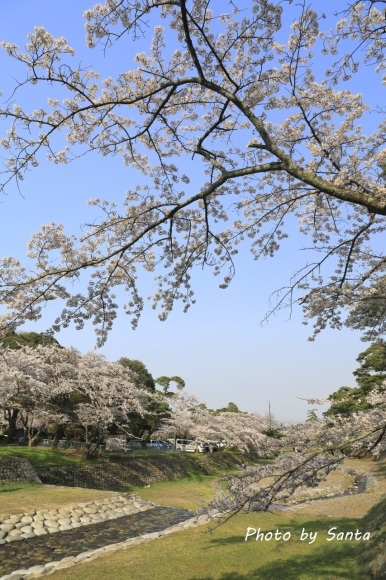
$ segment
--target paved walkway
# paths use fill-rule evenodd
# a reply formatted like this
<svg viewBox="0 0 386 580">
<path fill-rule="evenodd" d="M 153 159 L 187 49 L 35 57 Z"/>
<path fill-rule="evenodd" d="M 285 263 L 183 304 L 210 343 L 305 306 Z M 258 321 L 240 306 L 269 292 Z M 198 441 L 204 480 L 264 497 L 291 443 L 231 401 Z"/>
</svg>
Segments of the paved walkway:
<svg viewBox="0 0 386 580">
<path fill-rule="evenodd" d="M 0 546 L 0 573 L 2 577 L 14 571 L 61 560 L 66 557 L 76 556 L 80 553 L 100 548 L 149 533 L 158 532 L 193 517 L 193 513 L 186 510 L 182 510 L 166 507 L 156 507 L 149 510 L 122 517 L 118 519 L 83 526 L 79 528 L 38 537 L 11 542 Z"/>
</svg>

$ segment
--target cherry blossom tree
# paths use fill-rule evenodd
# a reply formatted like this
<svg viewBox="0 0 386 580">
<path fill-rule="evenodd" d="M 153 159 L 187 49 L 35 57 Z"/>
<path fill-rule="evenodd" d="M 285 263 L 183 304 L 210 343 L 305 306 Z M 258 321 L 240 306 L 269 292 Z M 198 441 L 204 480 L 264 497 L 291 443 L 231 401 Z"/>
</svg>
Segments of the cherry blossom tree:
<svg viewBox="0 0 386 580">
<path fill-rule="evenodd" d="M 36 435 L 50 420 L 50 415 L 47 411 L 54 408 L 50 405 L 53 392 L 48 380 L 49 372 L 46 356 L 46 349 L 39 347 L 35 349 L 28 347 L 23 347 L 18 350 L 0 347 L 0 404 L 7 427 L 8 442 L 12 442 L 16 434 L 17 423 L 21 418 L 26 436 L 31 436 L 33 428 Z M 44 420 L 41 413 L 44 412 Z M 30 438 L 31 444 L 34 439 Z"/>
<path fill-rule="evenodd" d="M 329 415 L 319 419 L 314 412 L 313 419 L 302 423 L 280 425 L 281 438 L 265 436 L 268 422 L 254 414 L 239 412 L 226 412 L 216 413 L 210 410 L 195 397 L 185 392 L 179 392 L 167 399 L 171 406 L 171 416 L 165 421 L 159 432 L 159 436 L 191 437 L 197 440 L 220 440 L 230 447 L 237 447 L 239 451 L 256 456 L 269 458 L 271 462 L 255 466 L 242 475 L 229 478 L 228 492 L 217 497 L 210 505 L 218 511 L 219 524 L 223 522 L 242 510 L 268 510 L 273 503 L 282 504 L 289 500 L 297 490 L 307 487 L 317 487 L 331 471 L 339 467 L 348 455 L 359 450 L 378 458 L 386 452 L 386 391 L 384 383 L 367 394 L 369 407 L 353 416 Z M 326 400 L 309 399 L 313 406 L 326 403 Z"/>
<path fill-rule="evenodd" d="M 201 405 L 197 410 L 195 417 L 194 424 L 191 428 L 191 433 L 197 440 L 209 440 L 222 442 L 226 447 L 236 449 L 240 452 L 262 457 L 270 456 L 276 447 L 269 437 L 265 436 L 263 433 L 267 426 L 264 420 L 259 415 L 243 412 L 227 412 L 213 413 Z"/>
<path fill-rule="evenodd" d="M 7 157 L 2 169 L 3 189 L 12 181 L 18 183 L 46 156 L 54 163 L 69 163 L 87 152 L 118 158 L 141 177 L 140 185 L 130 186 L 121 209 L 112 200 L 94 199 L 89 202 L 103 214 L 85 229 L 81 238 L 66 234 L 63 224 L 47 224 L 31 237 L 28 255 L 32 268 L 9 256 L 0 261 L 0 304 L 9 309 L 2 317 L 2 328 L 38 318 L 46 301 L 57 300 L 65 306 L 53 325 L 55 330 L 74 322 L 78 329 L 91 319 L 97 330 L 98 344 L 103 344 L 117 314 L 115 290 L 122 286 L 129 296 L 125 308 L 135 327 L 145 303 L 136 283 L 144 271 L 155 275 L 158 286 L 151 300 L 163 320 L 179 301 L 186 311 L 194 302 L 193 269 L 205 267 L 221 278 L 220 287 L 227 288 L 234 274 L 239 245 L 249 241 L 254 258 L 273 256 L 290 233 L 296 219 L 310 257 L 279 294 L 275 309 L 300 303 L 306 320 L 315 320 L 314 335 L 328 325 L 340 329 L 348 310 L 359 313 L 350 324 L 364 328 L 372 324 L 373 309 L 359 308 L 382 296 L 386 261 L 382 242 L 386 212 L 386 186 L 379 170 L 386 162 L 384 103 L 374 103 L 374 86 L 384 83 L 385 24 L 384 1 L 367 0 L 342 3 L 342 12 L 334 17 L 335 4 L 326 4 L 327 20 L 304 0 L 252 0 L 246 5 L 236 0 L 226 5 L 209 0 L 107 0 L 85 12 L 88 46 L 103 46 L 108 57 L 111 44 L 141 43 L 141 50 L 117 77 L 100 80 L 98 72 L 73 62 L 74 52 L 64 38 L 55 38 L 40 26 L 30 35 L 25 50 L 3 41 L 7 54 L 25 68 L 26 74 L 0 112 L 7 127 L 1 144 Z M 374 451 L 385 449 L 385 392 L 371 392 L 377 403 L 354 420 L 328 426 L 314 422 L 296 429 L 295 437 L 304 450 L 301 454 L 281 454 L 276 464 L 264 468 L 259 476 L 272 477 L 274 482 L 254 493 L 255 504 L 263 507 L 305 482 L 312 486 L 344 457 L 345 449 L 367 440 Z M 85 426 L 99 407 L 92 394 L 98 380 L 89 378 L 81 419 Z M 104 397 L 111 388 L 116 403 L 120 396 L 116 382 L 112 388 L 112 374 L 102 367 Z M 36 84 L 48 100 L 31 112 L 28 103 Z M 112 409 L 100 409 L 102 432 L 114 417 Z M 73 290 L 79 278 L 89 276 L 86 292 Z M 356 86 L 365 65 L 366 80 L 359 95 Z M 87 386 L 86 362 L 78 369 Z M 313 428 L 317 443 L 308 441 Z"/>
<path fill-rule="evenodd" d="M 153 396 L 148 390 L 135 387 L 133 373 L 119 364 L 109 362 L 101 355 L 90 353 L 82 356 L 74 349 L 64 349 L 51 346 L 23 347 L 17 350 L 6 348 L 0 348 L 0 407 L 8 424 L 8 439 L 12 441 L 19 421 L 30 445 L 34 444 L 43 430 L 47 430 L 48 426 L 54 424 L 83 429 L 85 440 L 85 453 L 88 458 L 94 456 L 105 439 L 109 428 L 117 424 L 129 432 L 130 428 L 129 416 L 134 413 L 143 416 L 146 411 L 146 407 Z"/>
<path fill-rule="evenodd" d="M 219 511 L 219 523 L 224 522 L 235 514 L 244 509 L 256 511 L 269 509 L 272 504 L 285 504 L 297 490 L 307 487 L 317 487 L 331 471 L 340 466 L 349 453 L 365 449 L 377 459 L 386 452 L 386 396 L 384 390 L 374 390 L 368 396 L 371 408 L 359 413 L 354 417 L 334 417 L 317 421 L 308 421 L 296 425 L 292 424 L 281 427 L 284 437 L 279 440 L 275 440 L 277 457 L 271 463 L 256 467 L 243 477 L 232 477 L 229 482 L 228 493 L 216 498 L 211 505 Z M 325 401 L 309 400 L 314 405 Z M 295 446 L 298 452 L 293 453 Z"/>
<path fill-rule="evenodd" d="M 174 439 L 174 447 L 176 447 L 176 441 L 178 437 L 183 437 L 192 436 L 195 430 L 202 403 L 199 400 L 196 396 L 186 392 L 179 388 L 176 393 L 165 393 L 165 400 L 169 408 L 169 414 L 162 422 L 157 432 L 162 437 L 169 437 Z"/>
<path fill-rule="evenodd" d="M 158 432 L 159 436 L 170 436 L 175 440 L 179 437 L 189 437 L 199 441 L 220 441 L 230 448 L 236 448 L 243 453 L 258 454 L 262 457 L 270 455 L 277 446 L 263 432 L 267 426 L 264 420 L 255 414 L 240 412 L 216 412 L 209 410 L 196 396 L 180 390 L 175 393 L 167 393 L 165 397 L 170 409 L 170 416 L 165 419 Z"/>
<path fill-rule="evenodd" d="M 229 478 L 228 492 L 220 495 L 210 505 L 218 511 L 220 524 L 242 510 L 268 510 L 273 503 L 282 504 L 289 500 L 297 490 L 317 486 L 332 471 L 341 465 L 347 455 L 359 450 L 378 458 L 386 452 L 386 384 L 376 386 L 366 395 L 370 406 L 354 416 L 328 415 L 319 419 L 314 412 L 313 419 L 297 424 L 280 425 L 281 438 L 268 437 L 264 434 L 268 425 L 267 421 L 254 414 L 226 412 L 216 413 L 209 410 L 194 397 L 185 392 L 177 393 L 167 401 L 173 403 L 171 416 L 160 431 L 161 435 L 189 436 L 197 440 L 220 440 L 230 447 L 236 447 L 242 452 L 268 458 L 271 462 L 255 466 L 242 475 Z M 310 404 L 314 406 L 328 401 L 309 399 Z"/>
<path fill-rule="evenodd" d="M 42 432 L 47 431 L 48 428 L 53 425 L 64 424 L 68 422 L 68 418 L 51 404 L 42 405 L 40 399 L 34 399 L 32 405 L 28 407 L 22 407 L 18 416 L 18 420 L 23 430 L 23 440 L 28 443 L 28 446 L 31 447 L 38 443 L 39 438 L 42 436 Z"/>
<path fill-rule="evenodd" d="M 75 390 L 79 400 L 74 409 L 73 423 L 84 428 L 86 453 L 87 458 L 95 456 L 99 450 L 99 445 L 103 443 L 108 433 L 108 428 L 114 425 L 118 425 L 130 434 L 130 426 L 128 422 L 128 414 L 133 413 L 143 416 L 146 411 L 146 405 L 153 396 L 147 389 L 140 389 L 135 386 L 132 375 L 129 370 L 117 363 L 108 362 L 103 356 L 93 352 L 79 357 L 75 372 Z"/>
<path fill-rule="evenodd" d="M 340 328 L 342 310 L 354 308 L 369 297 L 384 277 L 385 259 L 375 240 L 384 229 L 386 187 L 378 172 L 386 158 L 384 111 L 371 101 L 371 94 L 357 94 L 353 82 L 366 64 L 367 87 L 382 83 L 385 40 L 384 3 L 368 0 L 343 4 L 340 16 L 333 16 L 334 5 L 324 6 L 329 20 L 335 19 L 335 30 L 326 29 L 324 17 L 305 2 L 253 0 L 246 7 L 236 0 L 227 6 L 209 0 L 107 1 L 85 12 L 88 46 L 104 46 L 107 59 L 113 43 L 148 44 L 120 74 L 100 81 L 97 71 L 73 64 L 74 53 L 64 38 L 55 38 L 40 26 L 30 35 L 25 51 L 10 42 L 1 43 L 12 59 L 25 66 L 27 77 L 16 86 L 11 102 L 0 111 L 1 118 L 11 123 L 1 143 L 8 158 L 3 167 L 3 187 L 15 179 L 18 184 L 45 154 L 53 163 L 66 163 L 89 152 L 105 156 L 114 155 L 141 175 L 141 185 L 128 190 L 122 209 L 109 200 L 92 199 L 90 204 L 100 208 L 104 217 L 88 227 L 81 239 L 66 234 L 62 224 L 46 224 L 30 240 L 29 257 L 35 264 L 32 271 L 11 256 L 0 263 L 0 302 L 9 308 L 2 325 L 37 319 L 46 300 L 64 301 L 64 308 L 54 325 L 55 330 L 73 321 L 80 329 L 89 318 L 96 324 L 99 343 L 103 343 L 116 315 L 115 287 L 123 287 L 129 296 L 125 309 L 136 326 L 144 303 L 136 282 L 141 270 L 155 272 L 158 286 L 152 301 L 162 320 L 179 300 L 187 310 L 195 300 L 191 277 L 194 267 L 207 267 L 222 278 L 220 286 L 227 287 L 234 274 L 238 244 L 249 240 L 254 257 L 273 256 L 289 234 L 285 224 L 296 218 L 311 250 L 310 258 L 279 295 L 276 308 L 300 301 L 306 318 L 316 319 L 315 333 L 329 324 Z M 48 98 L 48 104 L 29 112 L 28 101 L 37 83 Z M 73 294 L 72 286 L 83 272 L 90 273 L 88 291 Z"/>
</svg>

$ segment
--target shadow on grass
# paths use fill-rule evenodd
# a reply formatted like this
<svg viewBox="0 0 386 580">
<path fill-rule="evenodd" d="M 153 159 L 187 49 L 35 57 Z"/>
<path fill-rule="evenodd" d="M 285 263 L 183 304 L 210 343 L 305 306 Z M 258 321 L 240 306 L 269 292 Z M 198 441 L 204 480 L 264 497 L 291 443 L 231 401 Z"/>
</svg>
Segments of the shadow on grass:
<svg viewBox="0 0 386 580">
<path fill-rule="evenodd" d="M 365 545 L 361 545 L 358 550 L 361 564 L 366 567 L 371 565 L 374 578 L 386 578 L 386 497 L 377 504 L 371 508 L 362 521 L 362 525 L 372 530 L 370 542 Z"/>
<path fill-rule="evenodd" d="M 386 478 L 386 464 L 384 461 L 383 463 L 375 464 L 374 463 L 373 471 L 374 471 L 376 476 L 383 478 Z"/>
<path fill-rule="evenodd" d="M 272 555 L 272 561 L 264 563 L 252 571 L 244 572 L 237 570 L 215 577 L 220 580 L 254 580 L 258 579 L 271 580 L 283 579 L 288 580 L 303 578 L 315 580 L 321 579 L 332 580 L 352 578 L 359 579 L 371 578 L 369 574 L 361 572 L 357 561 L 358 549 L 360 545 L 367 544 L 367 541 L 352 540 L 340 541 L 335 538 L 331 541 L 327 541 L 327 531 L 336 526 L 336 532 L 345 532 L 366 531 L 362 526 L 361 521 L 356 519 L 334 520 L 322 520 L 308 521 L 301 523 L 296 521 L 280 522 L 279 528 L 282 533 L 291 532 L 291 542 L 255 540 L 252 535 L 247 542 L 256 543 L 256 560 L 259 560 L 259 551 L 267 544 L 275 543 Z M 318 532 L 319 546 L 309 546 L 311 553 L 304 554 L 304 548 L 307 548 L 307 540 L 303 541 L 299 540 L 303 527 L 308 532 Z M 233 536 L 226 538 L 213 538 L 208 549 L 227 545 L 240 545 L 240 536 Z M 213 580 L 214 577 L 206 576 L 194 576 L 189 580 Z M 273 527 L 266 527 L 262 526 L 260 532 L 274 531 Z"/>
<path fill-rule="evenodd" d="M 342 532 L 354 531 L 361 528 L 361 520 L 353 518 L 351 519 L 342 519 L 336 520 L 328 519 L 308 520 L 299 522 L 298 520 L 287 520 L 289 521 L 278 520 L 278 525 L 277 529 L 283 534 L 290 531 L 292 541 L 295 540 L 300 542 L 300 544 L 307 544 L 307 541 L 301 541 L 299 539 L 304 527 L 307 532 L 318 532 L 318 539 L 327 537 L 328 530 L 334 527 L 339 529 L 335 531 L 344 531 Z M 210 548 L 215 546 L 219 547 L 227 544 L 240 543 L 240 536 L 234 536 L 225 538 L 212 538 Z M 289 544 L 287 542 L 273 539 L 267 542 L 259 539 L 256 541 L 256 537 L 251 535 L 247 542 L 256 544 L 273 543 L 277 543 L 277 549 L 284 548 Z M 260 529 L 260 533 L 274 532 L 274 526 L 259 526 L 257 522 L 255 527 Z M 327 542 L 328 546 L 332 542 Z M 257 517 L 260 515 L 256 512 Z"/>
<path fill-rule="evenodd" d="M 333 580 L 353 578 L 357 580 L 361 579 L 370 578 L 370 574 L 361 574 L 358 569 L 358 566 L 355 560 L 355 547 L 351 545 L 336 545 L 320 548 L 311 555 L 296 555 L 289 558 L 281 558 L 279 555 L 273 562 L 260 566 L 253 570 L 246 573 L 234 571 L 215 577 L 219 580 L 255 580 L 259 579 L 270 580 L 276 580 L 280 579 L 291 580 L 296 580 L 300 578 L 305 578 L 315 580 L 324 579 Z M 212 580 L 215 578 L 206 576 L 202 577 L 193 576 L 190 580 Z"/>
</svg>

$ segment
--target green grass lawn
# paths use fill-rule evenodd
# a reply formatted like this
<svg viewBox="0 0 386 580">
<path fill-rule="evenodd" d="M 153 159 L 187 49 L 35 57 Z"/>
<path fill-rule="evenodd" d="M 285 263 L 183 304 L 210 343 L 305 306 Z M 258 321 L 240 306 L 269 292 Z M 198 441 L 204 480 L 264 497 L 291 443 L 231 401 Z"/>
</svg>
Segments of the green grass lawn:
<svg viewBox="0 0 386 580">
<path fill-rule="evenodd" d="M 354 518 L 337 518 L 289 512 L 271 513 L 243 513 L 236 516 L 225 524 L 210 532 L 207 525 L 186 530 L 126 549 L 53 574 L 54 580 L 90 580 L 118 579 L 143 580 L 275 580 L 325 580 L 370 578 L 369 566 L 364 558 L 358 557 L 358 553 L 367 547 L 363 541 L 327 541 L 327 531 L 334 526 L 341 531 L 365 531 L 366 521 Z M 74 488 L 60 488 L 30 484 L 15 484 L 0 488 L 0 513 L 17 513 L 62 505 L 69 505 L 108 495 L 104 492 Z M 209 502 L 222 484 L 213 476 L 195 475 L 181 479 L 151 484 L 149 487 L 133 488 L 129 491 L 157 504 L 194 510 Z M 21 456 L 29 458 L 33 464 L 40 464 L 44 461 L 52 465 L 54 457 L 58 465 L 75 461 L 64 452 L 13 447 L 0 449 L 0 459 L 4 450 L 12 457 L 19 451 Z M 254 535 L 245 541 L 247 527 L 258 529 L 262 532 L 289 532 L 292 536 L 286 541 L 273 539 L 256 541 Z M 318 532 L 314 542 L 299 540 L 303 529 L 307 532 Z"/>
<path fill-rule="evenodd" d="M 359 520 L 344 520 L 338 521 L 295 518 L 279 514 L 240 514 L 210 534 L 204 526 L 176 533 L 149 543 L 140 544 L 76 567 L 76 574 L 73 568 L 54 573 L 52 578 L 56 580 L 69 580 L 75 576 L 79 580 L 101 580 L 106 578 L 140 580 L 245 580 L 304 580 L 362 578 L 355 558 L 356 542 L 326 541 L 326 531 L 334 525 L 343 530 L 356 530 Z M 265 541 L 245 540 L 246 531 L 249 526 L 266 532 L 278 530 L 292 533 L 289 541 Z M 299 539 L 303 528 L 309 531 L 318 532 L 318 537 L 312 545 Z"/>
<path fill-rule="evenodd" d="M 101 458 L 105 461 L 109 461 L 113 463 L 130 463 L 136 460 L 147 460 L 149 459 L 157 465 L 173 467 L 176 463 L 183 464 L 190 467 L 191 474 L 197 473 L 197 466 L 203 465 L 208 467 L 211 473 L 220 475 L 223 473 L 228 473 L 237 461 L 241 461 L 242 457 L 233 453 L 223 452 L 220 454 L 206 455 L 196 454 L 186 454 L 178 452 L 162 452 L 154 450 L 146 450 L 136 449 L 131 452 L 123 454 L 104 452 Z M 4 446 L 0 445 L 0 460 L 18 457 L 26 458 L 35 466 L 42 466 L 46 465 L 61 466 L 85 462 L 83 452 L 70 449 L 52 449 L 49 447 L 32 447 L 13 445 Z M 90 462 L 97 463 L 101 460 L 97 458 Z"/>
<path fill-rule="evenodd" d="M 202 476 L 196 475 L 191 477 L 170 481 L 157 483 L 145 488 L 141 487 L 130 488 L 130 492 L 139 495 L 144 499 L 160 505 L 168 506 L 183 509 L 196 510 L 206 506 L 211 499 L 213 499 L 216 493 L 216 486 L 217 476 Z"/>
<path fill-rule="evenodd" d="M 361 521 L 357 519 L 335 519 L 298 516 L 288 512 L 240 514 L 211 532 L 208 525 L 179 532 L 152 542 L 140 544 L 76 567 L 76 580 L 102 580 L 106 578 L 138 580 L 242 580 L 250 579 L 275 580 L 299 579 L 303 580 L 365 578 L 370 576 L 362 575 L 355 558 L 359 541 L 327 541 L 327 531 L 334 526 L 343 531 L 354 531 L 361 528 Z M 200 507 L 201 500 L 208 501 L 215 495 L 215 477 L 194 477 L 170 482 L 157 483 L 145 488 L 135 488 L 135 493 L 146 499 L 162 505 L 192 509 Z M 245 542 L 245 537 L 248 526 L 265 532 L 274 531 L 290 532 L 291 538 L 287 541 L 280 540 L 258 541 L 253 536 Z M 54 580 L 69 580 L 74 577 L 74 568 L 53 573 Z M 313 543 L 299 540 L 303 529 L 319 533 Z"/>
<path fill-rule="evenodd" d="M 0 462 L 2 459 L 19 458 L 25 458 L 29 460 L 32 465 L 36 466 L 49 465 L 58 466 L 69 465 L 77 463 L 82 459 L 78 454 L 71 454 L 67 451 L 63 450 L 53 450 L 49 448 L 41 447 L 37 447 L 15 446 L 11 445 L 9 446 L 0 446 Z"/>
<path fill-rule="evenodd" d="M 0 517 L 14 514 L 25 513 L 37 510 L 44 510 L 72 505 L 82 502 L 92 501 L 96 499 L 101 499 L 108 496 L 108 492 L 102 491 L 79 488 L 68 488 L 53 486 L 48 486 L 25 482 L 17 482 L 0 487 Z"/>
</svg>

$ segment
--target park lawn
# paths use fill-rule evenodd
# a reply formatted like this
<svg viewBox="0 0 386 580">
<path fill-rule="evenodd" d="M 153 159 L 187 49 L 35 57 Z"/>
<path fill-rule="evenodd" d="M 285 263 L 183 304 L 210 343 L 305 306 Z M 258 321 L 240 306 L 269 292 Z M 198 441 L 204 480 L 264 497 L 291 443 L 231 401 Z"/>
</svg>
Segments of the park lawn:
<svg viewBox="0 0 386 580">
<path fill-rule="evenodd" d="M 291 579 L 304 580 L 362 578 L 355 557 L 359 541 L 327 541 L 327 532 L 333 525 L 344 531 L 354 531 L 360 528 L 360 521 L 355 519 L 334 520 L 307 518 L 298 518 L 293 514 L 251 513 L 238 515 L 209 534 L 207 525 L 175 533 L 169 536 L 131 547 L 77 566 L 75 573 L 74 568 L 58 571 L 52 575 L 53 580 L 69 580 L 76 576 L 77 580 L 101 580 L 106 578 L 138 580 L 213 580 L 255 580 L 259 578 L 266 580 Z M 292 537 L 287 541 L 278 540 L 256 541 L 253 537 L 245 541 L 246 530 L 249 526 L 265 532 L 278 530 L 283 534 L 290 531 Z M 299 540 L 303 527 L 308 532 L 319 532 L 313 544 Z"/>
<path fill-rule="evenodd" d="M 109 496 L 111 492 L 79 488 L 59 487 L 23 482 L 19 482 L 0 487 L 0 518 L 8 515 L 38 511 L 74 505 L 78 503 L 96 500 L 105 498 Z"/>
<path fill-rule="evenodd" d="M 59 466 L 72 465 L 78 463 L 83 460 L 82 456 L 78 453 L 65 450 L 54 450 L 44 447 L 38 447 L 16 446 L 11 445 L 9 446 L 0 446 L 0 462 L 2 459 L 23 458 L 28 459 L 33 466 L 41 466 L 46 465 Z"/>
<path fill-rule="evenodd" d="M 360 521 L 354 518 L 337 520 L 325 517 L 317 519 L 312 515 L 298 515 L 288 512 L 241 514 L 209 533 L 207 525 L 175 533 L 155 541 L 139 544 L 118 552 L 76 566 L 76 578 L 80 580 L 102 580 L 106 578 L 138 580 L 213 580 L 279 579 L 318 579 L 361 578 L 355 559 L 359 541 L 326 541 L 327 531 L 335 525 L 346 532 L 360 529 Z M 214 496 L 220 482 L 216 481 L 216 477 L 195 477 L 153 484 L 149 487 L 132 490 L 145 499 L 163 505 L 182 508 L 194 509 L 201 506 L 201 500 L 208 502 Z M 291 532 L 291 539 L 285 542 L 281 540 L 257 541 L 253 538 L 245 541 L 247 527 L 259 528 L 263 531 Z M 307 531 L 318 531 L 318 536 L 312 544 L 299 540 L 303 527 Z M 53 573 L 54 580 L 70 580 L 74 575 L 74 568 Z"/>
<path fill-rule="evenodd" d="M 144 499 L 155 503 L 159 505 L 168 506 L 181 509 L 196 510 L 207 506 L 210 501 L 216 496 L 216 490 L 222 487 L 218 481 L 218 476 L 209 476 L 195 475 L 190 477 L 181 479 L 163 482 L 159 482 L 146 487 L 140 487 L 130 488 L 130 492 L 139 495 Z"/>
<path fill-rule="evenodd" d="M 138 580 L 218 580 L 293 579 L 308 580 L 349 578 L 369 578 L 368 574 L 358 567 L 358 547 L 367 548 L 364 541 L 327 541 L 327 531 L 335 526 L 341 531 L 365 531 L 359 519 L 384 493 L 385 474 L 383 465 L 368 465 L 380 478 L 378 487 L 370 493 L 312 503 L 304 507 L 308 512 L 292 512 L 239 514 L 209 534 L 207 525 L 178 532 L 150 542 L 139 544 L 76 566 L 76 574 L 74 567 L 53 573 L 54 580 L 72 579 L 87 580 L 91 577 L 95 580 L 108 578 Z M 15 484 L 0 489 L 0 514 L 4 505 L 8 514 L 73 504 L 106 496 L 110 493 L 76 488 L 62 488 L 29 484 Z M 145 488 L 135 488 L 135 493 L 157 504 L 191 509 L 195 509 L 212 498 L 221 484 L 214 476 L 196 476 L 188 478 L 157 483 Z M 291 532 L 291 538 L 286 542 L 282 540 L 257 541 L 252 537 L 245 541 L 247 527 L 259 528 L 263 532 Z M 303 528 L 308 532 L 318 532 L 317 539 L 312 543 L 299 540 Z M 323 506 L 324 513 L 318 513 L 318 506 Z M 361 460 L 360 466 L 367 467 Z"/>
<path fill-rule="evenodd" d="M 67 506 L 83 502 L 109 497 L 113 492 L 79 488 L 63 487 L 37 484 L 25 482 L 19 482 L 0 486 L 0 518 L 8 515 Z M 194 475 L 187 478 L 153 484 L 149 487 L 142 487 L 130 488 L 129 493 L 139 495 L 144 499 L 162 505 L 184 509 L 195 510 L 205 506 L 216 494 L 216 484 L 217 476 L 210 476 Z M 39 448 L 33 450 L 39 452 Z"/>
</svg>

